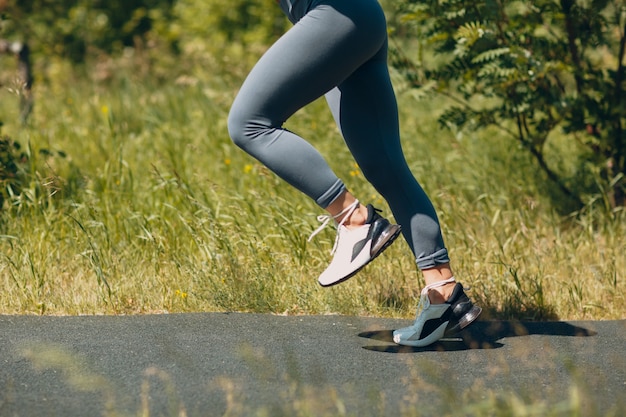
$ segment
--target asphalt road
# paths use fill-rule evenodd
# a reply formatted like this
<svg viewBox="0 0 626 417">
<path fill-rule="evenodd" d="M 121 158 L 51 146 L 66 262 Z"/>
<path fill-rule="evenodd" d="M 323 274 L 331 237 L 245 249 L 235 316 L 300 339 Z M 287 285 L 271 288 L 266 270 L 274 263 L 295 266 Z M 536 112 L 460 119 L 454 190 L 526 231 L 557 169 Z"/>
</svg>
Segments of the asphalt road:
<svg viewBox="0 0 626 417">
<path fill-rule="evenodd" d="M 398 347 L 391 342 L 391 330 L 409 324 L 407 320 L 338 316 L 282 316 L 236 313 L 205 313 L 132 316 L 88 316 L 72 317 L 0 316 L 0 416 L 50 417 L 121 416 L 341 416 L 403 416 L 456 415 L 460 409 L 471 415 L 491 415 L 499 407 L 533 407 L 533 416 L 561 410 L 565 416 L 571 408 L 582 410 L 582 416 L 626 415 L 626 321 L 526 323 L 522 322 L 478 321 L 462 334 L 463 338 L 444 341 L 427 348 Z"/>
</svg>

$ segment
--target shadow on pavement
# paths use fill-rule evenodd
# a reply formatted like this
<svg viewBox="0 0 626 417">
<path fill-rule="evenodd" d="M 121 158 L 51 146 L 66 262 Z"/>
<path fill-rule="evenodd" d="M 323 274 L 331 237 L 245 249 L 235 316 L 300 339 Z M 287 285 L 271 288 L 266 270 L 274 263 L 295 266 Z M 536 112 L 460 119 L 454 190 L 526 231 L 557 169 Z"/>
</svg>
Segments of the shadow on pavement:
<svg viewBox="0 0 626 417">
<path fill-rule="evenodd" d="M 495 349 L 505 345 L 497 341 L 504 338 L 533 335 L 542 335 L 584 337 L 595 336 L 596 332 L 564 322 L 528 322 L 506 321 L 477 321 L 458 334 L 456 338 L 444 339 L 425 347 L 418 347 L 400 346 L 395 344 L 389 345 L 378 345 L 362 346 L 367 350 L 391 353 L 408 353 L 438 351 L 456 351 L 474 349 Z M 357 336 L 385 342 L 393 343 L 393 330 L 378 330 L 362 332 Z"/>
</svg>

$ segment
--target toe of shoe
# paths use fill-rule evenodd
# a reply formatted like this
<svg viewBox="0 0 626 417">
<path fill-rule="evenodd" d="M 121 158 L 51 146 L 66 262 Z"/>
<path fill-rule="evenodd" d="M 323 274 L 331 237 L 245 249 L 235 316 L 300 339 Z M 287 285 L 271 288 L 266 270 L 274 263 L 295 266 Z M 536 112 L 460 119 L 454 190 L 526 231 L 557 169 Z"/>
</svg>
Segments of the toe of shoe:
<svg viewBox="0 0 626 417">
<path fill-rule="evenodd" d="M 399 329 L 393 331 L 393 339 L 394 343 L 403 345 L 408 344 L 410 344 L 409 338 L 413 335 L 415 334 L 415 329 L 411 327 L 408 327 Z"/>
</svg>

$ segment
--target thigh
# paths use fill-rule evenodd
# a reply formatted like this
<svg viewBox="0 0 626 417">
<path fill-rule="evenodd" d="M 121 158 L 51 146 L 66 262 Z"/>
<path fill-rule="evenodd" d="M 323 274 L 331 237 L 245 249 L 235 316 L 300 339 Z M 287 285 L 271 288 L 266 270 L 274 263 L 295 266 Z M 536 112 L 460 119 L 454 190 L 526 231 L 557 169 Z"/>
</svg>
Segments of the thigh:
<svg viewBox="0 0 626 417">
<path fill-rule="evenodd" d="M 243 84 L 234 104 L 246 107 L 256 117 L 267 118 L 272 125 L 278 126 L 299 109 L 323 95 L 346 79 L 356 70 L 375 55 L 386 41 L 386 27 L 383 12 L 374 0 L 353 1 L 332 0 L 320 2 L 301 19 L 273 45 L 266 52 L 252 70 Z"/>
</svg>

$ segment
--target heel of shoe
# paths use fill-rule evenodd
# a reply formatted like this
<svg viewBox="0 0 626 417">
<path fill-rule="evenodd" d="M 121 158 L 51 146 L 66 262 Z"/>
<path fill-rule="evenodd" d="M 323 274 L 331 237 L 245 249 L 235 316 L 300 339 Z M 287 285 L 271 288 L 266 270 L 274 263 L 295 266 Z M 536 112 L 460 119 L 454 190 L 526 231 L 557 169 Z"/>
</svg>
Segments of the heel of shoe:
<svg viewBox="0 0 626 417">
<path fill-rule="evenodd" d="M 461 329 L 463 329 L 476 320 L 481 313 L 483 309 L 479 307 L 474 305 L 469 312 L 464 315 L 459 321 L 460 330 Z"/>
<path fill-rule="evenodd" d="M 399 236 L 401 229 L 401 225 L 391 224 L 386 221 L 387 225 L 380 233 L 376 240 L 372 242 L 371 253 L 374 257 L 381 253 L 388 246 Z"/>
<path fill-rule="evenodd" d="M 445 332 L 445 336 L 451 336 L 459 332 L 468 326 L 478 318 L 482 311 L 482 308 L 475 305 L 473 305 L 468 312 L 465 313 L 458 321 L 454 322 L 450 322 Z"/>
</svg>

